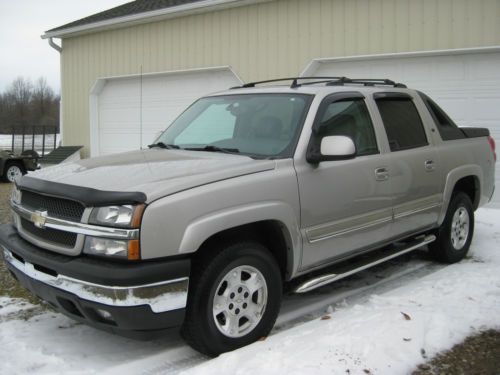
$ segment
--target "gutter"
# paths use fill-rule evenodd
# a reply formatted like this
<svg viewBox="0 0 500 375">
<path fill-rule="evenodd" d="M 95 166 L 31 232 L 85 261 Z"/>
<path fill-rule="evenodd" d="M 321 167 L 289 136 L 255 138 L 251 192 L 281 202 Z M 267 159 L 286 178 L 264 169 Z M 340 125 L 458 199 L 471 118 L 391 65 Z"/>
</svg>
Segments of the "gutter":
<svg viewBox="0 0 500 375">
<path fill-rule="evenodd" d="M 272 1 L 275 0 L 203 0 L 193 3 L 185 4 L 146 12 L 109 19 L 88 24 L 71 27 L 59 30 L 47 31 L 40 37 L 43 39 L 49 39 L 49 45 L 51 38 L 61 38 L 83 34 L 97 31 L 134 25 L 194 14 L 204 13 L 204 12 L 224 9 Z"/>
</svg>

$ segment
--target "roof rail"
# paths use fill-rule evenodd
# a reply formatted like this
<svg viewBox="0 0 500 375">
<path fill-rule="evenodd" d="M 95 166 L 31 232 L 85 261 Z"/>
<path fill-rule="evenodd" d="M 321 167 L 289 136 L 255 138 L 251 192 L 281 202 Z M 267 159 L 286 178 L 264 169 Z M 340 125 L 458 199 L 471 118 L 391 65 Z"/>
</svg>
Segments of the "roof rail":
<svg viewBox="0 0 500 375">
<path fill-rule="evenodd" d="M 304 83 L 305 84 L 324 83 L 338 80 L 345 77 L 287 77 L 289 78 L 284 78 L 267 80 L 252 82 L 244 84 L 240 86 L 233 87 L 230 89 L 249 88 L 254 87 L 257 85 L 268 83 L 286 81 L 293 81 L 289 88 L 294 88 L 299 87 L 304 84 L 298 84 L 298 80 L 321 80 L 320 82 L 316 82 Z"/>
<path fill-rule="evenodd" d="M 395 82 L 391 80 L 387 79 L 352 79 L 345 77 L 343 77 L 337 81 L 327 83 L 327 85 L 334 85 L 355 84 L 361 84 L 365 86 L 369 86 L 382 85 L 392 86 L 396 88 L 408 88 L 405 84 Z"/>
<path fill-rule="evenodd" d="M 240 86 L 231 87 L 231 89 L 249 88 L 254 87 L 257 85 L 276 82 L 288 81 L 292 81 L 290 88 L 296 88 L 305 85 L 319 84 L 323 83 L 329 86 L 349 84 L 361 84 L 365 86 L 386 85 L 398 88 L 406 88 L 407 86 L 401 83 L 397 83 L 388 79 L 353 79 L 346 77 L 327 77 L 319 76 L 317 77 L 293 77 L 274 79 L 252 82 L 244 84 Z M 315 81 L 299 83 L 298 80 L 313 80 Z"/>
</svg>

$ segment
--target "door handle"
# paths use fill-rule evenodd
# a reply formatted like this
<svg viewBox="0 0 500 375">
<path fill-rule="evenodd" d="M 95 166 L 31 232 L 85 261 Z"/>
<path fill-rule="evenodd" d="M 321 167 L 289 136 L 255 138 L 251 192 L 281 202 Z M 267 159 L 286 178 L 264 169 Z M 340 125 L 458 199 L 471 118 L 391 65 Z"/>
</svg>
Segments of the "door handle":
<svg viewBox="0 0 500 375">
<path fill-rule="evenodd" d="M 377 181 L 384 181 L 389 179 L 389 172 L 388 168 L 384 167 L 381 167 L 374 170 L 376 178 Z"/>
<path fill-rule="evenodd" d="M 424 164 L 426 171 L 434 171 L 435 169 L 435 164 L 433 160 L 426 160 Z"/>
</svg>

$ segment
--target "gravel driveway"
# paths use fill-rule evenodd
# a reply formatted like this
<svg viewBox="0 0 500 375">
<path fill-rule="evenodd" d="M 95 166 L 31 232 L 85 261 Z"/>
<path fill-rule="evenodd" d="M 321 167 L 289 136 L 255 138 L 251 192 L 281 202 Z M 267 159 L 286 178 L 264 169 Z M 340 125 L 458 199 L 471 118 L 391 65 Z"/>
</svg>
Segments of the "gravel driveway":
<svg viewBox="0 0 500 375">
<path fill-rule="evenodd" d="M 3 262 L 3 252 L 0 252 L 2 261 L 0 263 L 0 296 L 4 295 L 15 298 L 19 297 L 27 299 L 30 302 L 34 304 L 40 304 L 41 301 L 23 288 L 17 283 L 7 270 Z M 11 222 L 11 216 L 9 203 L 10 195 L 12 188 L 12 184 L 8 183 L 0 183 L 0 224 Z"/>
</svg>

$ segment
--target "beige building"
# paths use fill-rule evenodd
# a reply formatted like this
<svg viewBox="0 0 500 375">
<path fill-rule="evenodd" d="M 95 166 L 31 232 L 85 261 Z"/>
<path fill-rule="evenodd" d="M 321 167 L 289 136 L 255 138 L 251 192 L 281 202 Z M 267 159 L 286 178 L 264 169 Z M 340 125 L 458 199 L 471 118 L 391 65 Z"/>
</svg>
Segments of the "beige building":
<svg viewBox="0 0 500 375">
<path fill-rule="evenodd" d="M 250 81 L 289 76 L 318 75 L 347 76 L 353 78 L 390 78 L 426 92 L 446 109 L 459 125 L 488 126 L 500 145 L 500 0 L 189 0 L 138 0 L 48 31 L 41 37 L 48 38 L 53 47 L 60 50 L 61 68 L 63 141 L 66 145 L 84 145 L 83 156 L 99 155 L 144 147 L 192 101 L 202 95 Z"/>
</svg>

